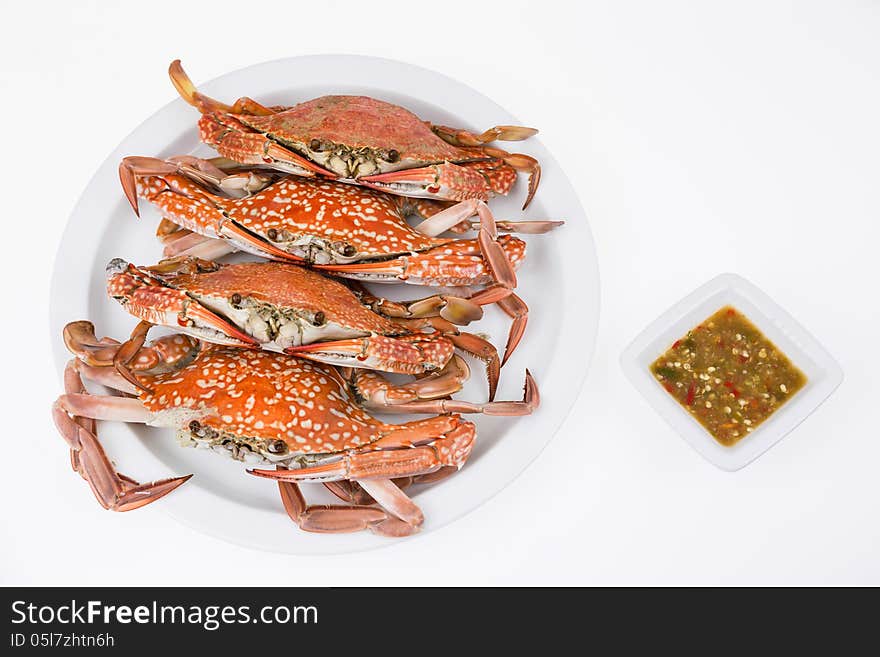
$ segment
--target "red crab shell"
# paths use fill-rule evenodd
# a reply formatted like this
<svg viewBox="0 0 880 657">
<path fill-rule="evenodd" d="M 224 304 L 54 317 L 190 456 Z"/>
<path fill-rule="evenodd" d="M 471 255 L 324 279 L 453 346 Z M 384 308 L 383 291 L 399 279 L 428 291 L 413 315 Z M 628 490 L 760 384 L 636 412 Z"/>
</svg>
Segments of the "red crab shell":
<svg viewBox="0 0 880 657">
<path fill-rule="evenodd" d="M 366 307 L 348 287 L 317 272 L 291 264 L 275 262 L 249 262 L 222 264 L 192 259 L 163 261 L 153 268 L 139 268 L 121 259 L 114 259 L 108 265 L 107 295 L 118 300 L 130 314 L 151 324 L 178 328 L 183 332 L 214 343 L 298 353 L 304 358 L 400 373 L 421 374 L 443 368 L 455 352 L 455 343 L 438 333 L 421 333 Z M 301 328 L 309 324 L 322 332 L 304 341 L 289 334 L 283 344 L 275 341 L 283 334 L 279 328 L 274 336 L 248 328 L 243 318 L 235 319 L 230 315 L 246 305 L 245 313 L 256 314 L 254 301 L 287 316 L 288 320 Z M 290 318 L 289 311 L 298 318 Z"/>
<path fill-rule="evenodd" d="M 388 154 L 395 150 L 398 157 L 385 158 L 382 169 L 392 171 L 412 167 L 413 163 L 464 162 L 486 159 L 482 154 L 455 147 L 437 136 L 418 116 L 400 106 L 365 96 L 329 95 L 300 103 L 287 110 L 266 116 L 236 115 L 237 119 L 250 128 L 268 134 L 284 143 L 301 149 L 310 145 L 313 140 L 346 146 L 351 149 L 368 148 Z"/>
<path fill-rule="evenodd" d="M 276 262 L 240 262 L 221 266 L 214 271 L 176 274 L 168 281 L 175 287 L 200 296 L 229 297 L 237 292 L 261 301 L 283 308 L 323 311 L 327 321 L 355 330 L 384 335 L 392 335 L 404 332 L 399 325 L 360 304 L 349 289 L 341 283 L 304 268 Z"/>
<path fill-rule="evenodd" d="M 351 245 L 356 249 L 359 259 L 422 251 L 454 241 L 450 239 L 430 237 L 416 231 L 407 223 L 403 209 L 411 200 L 363 187 L 358 187 L 327 179 L 304 179 L 289 175 L 247 198 L 229 199 L 209 192 L 203 187 L 181 174 L 164 175 L 138 179 L 138 194 L 158 204 L 160 208 L 188 227 L 196 224 L 185 221 L 194 213 L 193 221 L 198 223 L 200 217 L 212 217 L 215 207 L 246 229 L 262 237 L 270 230 L 297 232 Z"/>
<path fill-rule="evenodd" d="M 453 447 L 452 459 L 464 461 L 475 436 L 473 425 L 454 415 L 440 416 L 402 426 L 383 423 L 349 401 L 344 382 L 334 368 L 280 354 L 250 351 L 224 347 L 208 347 L 191 363 L 173 372 L 155 375 L 137 375 L 143 384 L 151 389 L 151 393 L 141 392 L 138 398 L 148 410 L 157 413 L 179 409 L 200 412 L 198 423 L 227 434 L 270 442 L 283 441 L 290 454 L 330 454 L 370 444 L 394 432 L 412 431 L 414 438 L 421 428 L 444 432 L 463 427 L 460 440 Z"/>
<path fill-rule="evenodd" d="M 199 128 L 202 141 L 216 148 L 221 155 L 243 164 L 261 164 L 306 177 L 328 176 L 406 196 L 459 201 L 469 199 L 487 200 L 496 195 L 506 195 L 515 183 L 518 171 L 529 173 L 529 190 L 524 209 L 533 198 L 540 180 L 540 164 L 531 156 L 508 152 L 485 145 L 495 141 L 518 141 L 534 135 L 536 130 L 519 126 L 497 126 L 477 135 L 464 130 L 426 123 L 413 113 L 395 104 L 365 96 L 330 95 L 303 102 L 291 107 L 279 106 L 267 107 L 249 98 L 240 98 L 231 106 L 201 94 L 183 70 L 178 59 L 168 67 L 171 80 L 183 99 L 201 112 Z"/>
</svg>

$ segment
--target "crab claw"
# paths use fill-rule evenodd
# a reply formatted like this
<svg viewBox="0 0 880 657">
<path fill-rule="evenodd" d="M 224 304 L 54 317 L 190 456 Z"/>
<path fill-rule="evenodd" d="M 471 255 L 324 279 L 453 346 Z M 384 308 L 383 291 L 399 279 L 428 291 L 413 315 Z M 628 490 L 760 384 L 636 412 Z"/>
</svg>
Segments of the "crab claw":
<svg viewBox="0 0 880 657">
<path fill-rule="evenodd" d="M 315 343 L 286 348 L 285 353 L 329 364 L 372 369 L 403 374 L 422 374 L 439 370 L 445 366 L 454 353 L 454 345 L 450 340 L 442 336 L 427 334 L 396 337 L 378 336 Z"/>
<path fill-rule="evenodd" d="M 493 345 L 481 337 L 470 333 L 463 332 L 457 335 L 449 336 L 449 340 L 453 342 L 459 349 L 479 359 L 485 364 L 489 389 L 489 400 L 494 401 L 500 376 L 501 362 L 497 351 Z"/>
<path fill-rule="evenodd" d="M 118 300 L 130 314 L 148 323 L 169 326 L 180 326 L 182 332 L 214 342 L 242 347 L 254 347 L 259 345 L 258 341 L 221 316 L 211 311 L 193 299 L 185 291 L 169 287 L 161 277 L 161 267 L 154 268 L 152 272 L 137 267 L 119 258 L 113 258 L 106 267 L 108 296 Z M 198 266 L 198 262 L 191 259 L 184 259 L 177 262 L 177 267 Z"/>
<path fill-rule="evenodd" d="M 453 399 L 451 395 L 459 391 L 469 375 L 469 369 L 460 357 L 455 356 L 443 372 L 410 383 L 395 385 L 381 375 L 370 371 L 354 370 L 349 380 L 349 385 L 362 400 L 365 407 L 388 413 L 424 413 L 437 414 L 460 413 L 481 413 L 486 415 L 513 416 L 530 415 L 540 404 L 540 395 L 535 381 L 527 368 L 522 399 L 518 401 L 491 401 L 483 403 L 475 403 Z"/>
<path fill-rule="evenodd" d="M 438 311 L 438 316 L 455 325 L 464 326 L 479 320 L 483 317 L 483 310 L 480 305 L 468 299 L 447 295 L 439 295 L 410 305 L 409 310 L 414 316 L 434 310 Z"/>
<path fill-rule="evenodd" d="M 479 218 L 478 231 L 478 239 L 481 251 L 498 283 L 508 289 L 516 287 L 516 277 L 513 265 L 502 247 L 498 242 L 498 231 L 495 219 L 485 202 L 476 200 L 466 200 L 441 211 L 420 223 L 417 228 L 421 233 L 431 236 L 435 236 L 451 228 L 476 213 Z"/>
<path fill-rule="evenodd" d="M 480 219 L 480 230 L 478 234 L 478 239 L 482 253 L 493 273 L 495 280 L 505 288 L 512 289 L 516 287 L 517 281 L 513 265 L 498 240 L 498 235 L 494 217 L 485 203 L 478 203 L 477 212 Z"/>
<path fill-rule="evenodd" d="M 364 452 L 348 451 L 331 461 L 289 470 L 272 470 L 258 469 L 248 470 L 248 474 L 280 481 L 331 481 L 343 479 L 359 481 L 401 477 L 432 473 L 443 467 L 461 468 L 471 452 L 476 434 L 475 425 L 456 415 L 445 415 L 398 425 L 388 425 L 388 430 Z M 375 496 L 372 490 L 367 490 L 370 494 Z"/>
<path fill-rule="evenodd" d="M 190 304 L 187 310 L 187 317 L 198 326 L 208 326 L 234 340 L 237 340 L 244 344 L 239 346 L 252 347 L 259 347 L 259 341 L 241 330 L 229 321 L 205 308 L 205 307 L 199 304 Z"/>
<path fill-rule="evenodd" d="M 295 255 L 277 247 L 267 240 L 239 226 L 231 221 L 223 223 L 222 229 L 224 237 L 240 248 L 254 250 L 265 257 L 286 262 L 298 263 L 300 264 L 305 262 L 304 258 Z"/>
<path fill-rule="evenodd" d="M 81 320 L 68 323 L 63 330 L 63 339 L 67 349 L 80 360 L 88 365 L 102 367 L 111 365 L 114 357 L 120 346 L 118 341 L 107 338 L 97 339 L 94 326 L 91 321 Z"/>
<path fill-rule="evenodd" d="M 88 321 L 81 320 L 68 323 L 63 330 L 63 338 L 66 346 L 85 366 L 99 370 L 112 367 L 119 358 L 118 354 L 132 341 L 123 344 L 109 338 L 96 339 L 94 325 Z M 200 348 L 197 339 L 181 334 L 163 336 L 153 341 L 151 345 L 139 349 L 128 359 L 131 369 L 143 372 L 167 371 L 193 358 Z"/>
<path fill-rule="evenodd" d="M 448 163 L 430 165 L 425 167 L 401 170 L 358 178 L 358 182 L 370 187 L 402 195 L 452 200 L 462 200 L 469 199 L 488 200 L 485 177 L 473 169 Z"/>
<path fill-rule="evenodd" d="M 157 158 L 148 157 L 128 156 L 121 161 L 118 168 L 119 178 L 126 197 L 135 213 L 139 217 L 137 185 L 137 176 L 155 175 L 159 176 L 173 174 L 178 171 L 178 166 Z"/>
</svg>

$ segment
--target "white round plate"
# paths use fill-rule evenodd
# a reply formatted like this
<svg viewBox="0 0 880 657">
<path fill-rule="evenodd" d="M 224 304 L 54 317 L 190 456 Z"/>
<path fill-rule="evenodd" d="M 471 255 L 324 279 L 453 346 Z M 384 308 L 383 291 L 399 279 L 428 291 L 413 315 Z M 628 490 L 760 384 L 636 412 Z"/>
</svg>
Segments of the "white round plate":
<svg viewBox="0 0 880 657">
<path fill-rule="evenodd" d="M 473 417 L 478 427 L 477 444 L 467 465 L 455 476 L 435 486 L 412 491 L 426 518 L 423 535 L 473 510 L 505 487 L 539 454 L 557 430 L 577 398 L 595 343 L 599 306 L 598 266 L 587 218 L 568 179 L 536 138 L 509 145 L 540 160 L 544 173 L 538 195 L 525 213 L 520 211 L 526 185 L 522 176 L 511 197 L 493 200 L 490 207 L 500 219 L 561 218 L 567 224 L 548 235 L 528 236 L 528 256 L 519 273 L 518 293 L 531 307 L 528 330 L 519 348 L 504 369 L 497 399 L 519 399 L 526 366 L 533 372 L 542 394 L 542 405 L 530 418 Z M 51 292 L 51 333 L 59 375 L 69 357 L 60 338 L 63 325 L 72 320 L 91 319 L 100 335 L 125 338 L 136 322 L 105 294 L 105 264 L 115 256 L 140 264 L 152 264 L 162 256 L 154 234 L 159 215 L 145 202 L 138 221 L 123 197 L 117 176 L 117 164 L 126 155 L 212 154 L 197 138 L 197 112 L 178 98 L 162 108 L 131 133 L 105 161 L 86 188 L 70 218 L 56 262 Z M 188 473 L 196 475 L 186 484 L 149 508 L 164 510 L 188 526 L 240 545 L 296 554 L 340 553 L 390 545 L 393 540 L 365 533 L 337 535 L 313 534 L 298 530 L 284 512 L 274 483 L 245 474 L 243 464 L 203 451 L 178 447 L 170 430 L 102 422 L 99 436 L 120 471 L 141 481 Z M 396 61 L 353 56 L 313 56 L 291 58 L 255 65 L 199 85 L 201 91 L 226 102 L 246 95 L 268 104 L 290 104 L 326 94 L 362 94 L 397 103 L 434 122 L 480 131 L 497 124 L 527 125 L 475 90 L 437 73 Z M 492 307 L 477 327 L 502 349 L 509 321 Z M 482 366 L 475 364 L 472 379 L 460 397 L 483 401 L 486 395 Z M 378 288 L 388 296 L 416 298 L 428 294 L 424 287 L 397 285 Z M 313 503 L 332 500 L 319 485 L 304 487 L 307 496 Z M 82 504 L 95 504 L 86 485 L 82 486 Z"/>
</svg>

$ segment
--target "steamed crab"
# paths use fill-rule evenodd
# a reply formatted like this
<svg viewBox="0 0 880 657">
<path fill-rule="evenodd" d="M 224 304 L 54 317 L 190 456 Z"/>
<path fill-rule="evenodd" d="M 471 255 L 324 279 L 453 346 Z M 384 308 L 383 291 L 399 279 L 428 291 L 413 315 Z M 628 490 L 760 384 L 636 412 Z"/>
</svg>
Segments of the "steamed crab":
<svg viewBox="0 0 880 657">
<path fill-rule="evenodd" d="M 102 507 L 118 511 L 133 510 L 159 499 L 190 479 L 191 474 L 143 484 L 116 472 L 97 437 L 95 420 L 110 420 L 173 427 L 182 445 L 211 449 L 254 465 L 270 465 L 278 469 L 250 469 L 251 474 L 277 480 L 287 514 L 304 530 L 319 532 L 346 532 L 367 529 L 380 535 L 401 536 L 417 531 L 424 519 L 420 510 L 396 483 L 431 482 L 454 472 L 467 460 L 476 436 L 475 426 L 456 412 L 486 412 L 505 415 L 529 414 L 539 403 L 535 383 L 528 375 L 523 401 L 474 405 L 439 399 L 436 407 L 447 414 L 399 425 L 381 422 L 356 405 L 351 385 L 335 368 L 286 355 L 205 344 L 185 335 L 171 335 L 139 348 L 134 361 L 140 386 L 134 386 L 109 365 L 120 346 L 115 340 L 96 338 L 90 322 L 73 322 L 64 329 L 65 344 L 77 357 L 68 364 L 64 377 L 65 392 L 53 406 L 53 419 L 71 451 L 71 465 L 88 482 Z M 360 504 L 308 506 L 298 486 L 299 482 L 321 482 L 342 498 L 360 500 Z M 119 391 L 123 396 L 93 396 L 86 391 L 82 376 Z"/>
<path fill-rule="evenodd" d="M 166 254 L 187 254 L 215 258 L 236 249 L 276 260 L 308 264 L 339 276 L 366 282 L 401 282 L 446 286 L 489 285 L 476 296 L 483 303 L 495 303 L 513 319 L 504 360 L 512 353 L 526 327 L 528 308 L 510 289 L 516 285 L 515 269 L 525 256 L 525 242 L 510 235 L 498 236 L 495 219 L 483 202 L 466 201 L 438 211 L 436 202 L 431 205 L 327 180 L 309 180 L 290 176 L 261 188 L 253 180 L 251 171 L 230 175 L 207 161 L 193 158 L 163 160 L 131 156 L 120 163 L 120 176 L 127 196 L 136 212 L 138 195 L 154 203 L 166 220 L 194 234 L 176 238 L 167 227 L 159 227 L 168 244 Z M 454 239 L 437 237 L 441 232 L 464 224 L 475 213 L 479 216 L 478 239 Z M 501 222 L 502 230 L 534 233 L 545 232 L 563 223 L 551 221 Z M 416 212 L 432 215 L 414 228 L 407 223 L 406 215 Z M 246 189 L 246 198 L 229 198 L 228 191 Z M 205 242 L 191 239 L 203 235 Z"/>
<path fill-rule="evenodd" d="M 220 264 L 191 257 L 176 257 L 152 267 L 138 267 L 116 258 L 107 267 L 107 292 L 130 313 L 142 321 L 133 334 L 132 340 L 115 354 L 117 370 L 133 384 L 139 383 L 128 370 L 151 325 L 169 326 L 194 337 L 218 344 L 282 352 L 329 364 L 415 375 L 431 374 L 431 395 L 444 396 L 457 392 L 469 372 L 456 363 L 447 369 L 456 347 L 486 362 L 491 401 L 494 396 L 500 369 L 498 353 L 490 343 L 476 335 L 459 331 L 448 320 L 433 314 L 437 305 L 424 300 L 407 305 L 388 302 L 387 309 L 406 308 L 411 318 L 394 317 L 373 310 L 345 285 L 311 270 L 291 264 L 264 261 Z M 443 298 L 442 307 L 464 322 L 480 307 L 465 299 Z M 384 310 L 385 304 L 373 299 L 374 306 Z M 420 387 L 427 393 L 427 380 Z"/>
<path fill-rule="evenodd" d="M 201 140 L 212 146 L 223 156 L 245 164 L 265 165 L 283 171 L 307 177 L 322 176 L 339 179 L 405 196 L 451 200 L 475 199 L 486 200 L 492 196 L 507 194 L 514 184 L 519 170 L 529 175 L 529 188 L 524 207 L 528 206 L 539 184 L 541 169 L 535 158 L 486 146 L 495 140 L 520 141 L 537 133 L 534 129 L 515 126 L 497 126 L 479 134 L 424 122 L 411 112 L 399 106 L 369 97 L 340 95 L 324 96 L 289 107 L 267 107 L 249 98 L 240 98 L 231 106 L 198 93 L 177 59 L 168 67 L 171 80 L 183 99 L 202 113 L 199 125 Z"/>
</svg>

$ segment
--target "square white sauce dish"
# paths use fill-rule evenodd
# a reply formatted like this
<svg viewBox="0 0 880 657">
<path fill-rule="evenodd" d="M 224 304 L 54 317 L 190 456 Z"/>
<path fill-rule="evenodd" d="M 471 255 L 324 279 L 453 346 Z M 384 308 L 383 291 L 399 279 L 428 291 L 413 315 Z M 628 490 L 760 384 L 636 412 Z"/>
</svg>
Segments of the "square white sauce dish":
<svg viewBox="0 0 880 657">
<path fill-rule="evenodd" d="M 724 471 L 740 470 L 778 442 L 810 415 L 840 384 L 844 376 L 838 363 L 797 321 L 757 287 L 740 276 L 727 273 L 714 278 L 674 305 L 640 333 L 620 357 L 624 373 L 646 400 L 699 454 Z M 719 354 L 718 368 L 707 366 L 712 348 Z M 693 368 L 688 359 L 669 356 L 676 353 L 693 354 Z M 735 327 L 744 326 L 740 334 Z"/>
</svg>

